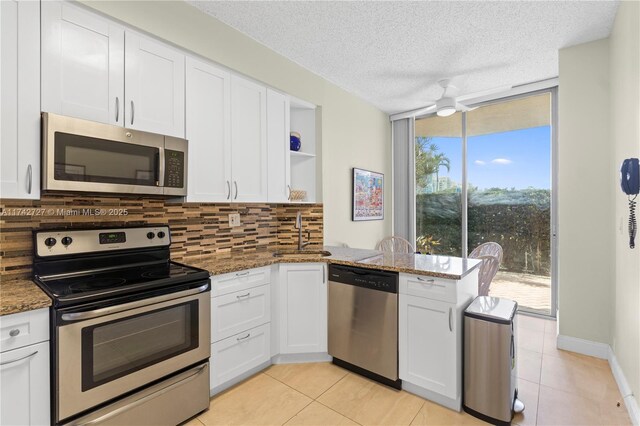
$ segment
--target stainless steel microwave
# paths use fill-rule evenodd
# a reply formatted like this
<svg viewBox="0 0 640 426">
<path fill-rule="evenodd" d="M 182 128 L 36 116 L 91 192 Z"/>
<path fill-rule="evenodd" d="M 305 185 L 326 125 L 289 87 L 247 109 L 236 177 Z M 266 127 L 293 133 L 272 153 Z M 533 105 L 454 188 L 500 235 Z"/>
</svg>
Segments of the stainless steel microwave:
<svg viewBox="0 0 640 426">
<path fill-rule="evenodd" d="M 144 194 L 166 196 L 185 196 L 187 192 L 187 163 L 188 157 L 187 140 L 173 137 L 156 134 L 44 112 L 42 116 L 42 190 L 79 191 L 97 193 Z"/>
</svg>

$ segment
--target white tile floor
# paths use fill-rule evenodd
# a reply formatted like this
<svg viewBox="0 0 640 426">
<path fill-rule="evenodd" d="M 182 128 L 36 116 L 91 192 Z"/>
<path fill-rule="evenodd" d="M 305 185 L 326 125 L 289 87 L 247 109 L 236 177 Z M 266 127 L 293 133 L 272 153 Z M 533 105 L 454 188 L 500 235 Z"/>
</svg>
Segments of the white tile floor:
<svg viewBox="0 0 640 426">
<path fill-rule="evenodd" d="M 212 399 L 209 410 L 188 422 L 187 426 L 240 425 L 465 425 L 485 423 L 465 413 L 458 413 L 403 391 L 397 391 L 327 363 L 275 365 Z M 630 421 L 607 361 L 555 349 L 556 322 L 520 315 L 518 323 L 519 354 L 518 359 L 519 393 L 526 406 L 524 413 L 515 416 L 513 423 L 523 425 L 630 425 Z"/>
</svg>

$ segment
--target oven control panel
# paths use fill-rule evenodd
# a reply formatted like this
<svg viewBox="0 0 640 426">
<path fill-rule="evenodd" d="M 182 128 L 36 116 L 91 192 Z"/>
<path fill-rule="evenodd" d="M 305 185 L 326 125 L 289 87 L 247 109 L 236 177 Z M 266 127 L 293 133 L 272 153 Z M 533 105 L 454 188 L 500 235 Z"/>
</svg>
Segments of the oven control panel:
<svg viewBox="0 0 640 426">
<path fill-rule="evenodd" d="M 36 255 L 40 257 L 72 255 L 115 250 L 125 250 L 139 248 L 147 248 L 169 246 L 171 242 L 169 226 L 158 226 L 156 227 L 142 227 L 107 229 L 81 230 L 68 229 L 58 230 L 44 230 L 35 232 Z"/>
</svg>

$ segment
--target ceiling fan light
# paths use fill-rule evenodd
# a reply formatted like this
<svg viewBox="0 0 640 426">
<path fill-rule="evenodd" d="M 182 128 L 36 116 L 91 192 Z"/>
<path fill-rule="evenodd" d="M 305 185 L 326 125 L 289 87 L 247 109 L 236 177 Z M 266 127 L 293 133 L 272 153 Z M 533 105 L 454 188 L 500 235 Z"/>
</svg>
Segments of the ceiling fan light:
<svg viewBox="0 0 640 426">
<path fill-rule="evenodd" d="M 456 104 L 455 99 L 447 97 L 439 99 L 436 104 L 437 108 L 436 112 L 438 116 L 442 117 L 446 117 L 451 115 L 456 112 Z"/>
<path fill-rule="evenodd" d="M 444 107 L 437 110 L 437 115 L 441 117 L 447 117 L 453 115 L 456 111 L 456 109 L 452 107 Z"/>
</svg>

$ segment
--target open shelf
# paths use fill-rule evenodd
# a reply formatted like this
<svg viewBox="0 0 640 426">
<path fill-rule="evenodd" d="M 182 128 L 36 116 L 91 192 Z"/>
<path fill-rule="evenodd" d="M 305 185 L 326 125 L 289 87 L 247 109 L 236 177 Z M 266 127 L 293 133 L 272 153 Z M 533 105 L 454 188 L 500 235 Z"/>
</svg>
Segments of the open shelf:
<svg viewBox="0 0 640 426">
<path fill-rule="evenodd" d="M 294 158 L 315 158 L 316 156 L 317 155 L 309 153 L 298 151 L 290 151 L 291 157 Z"/>
</svg>

